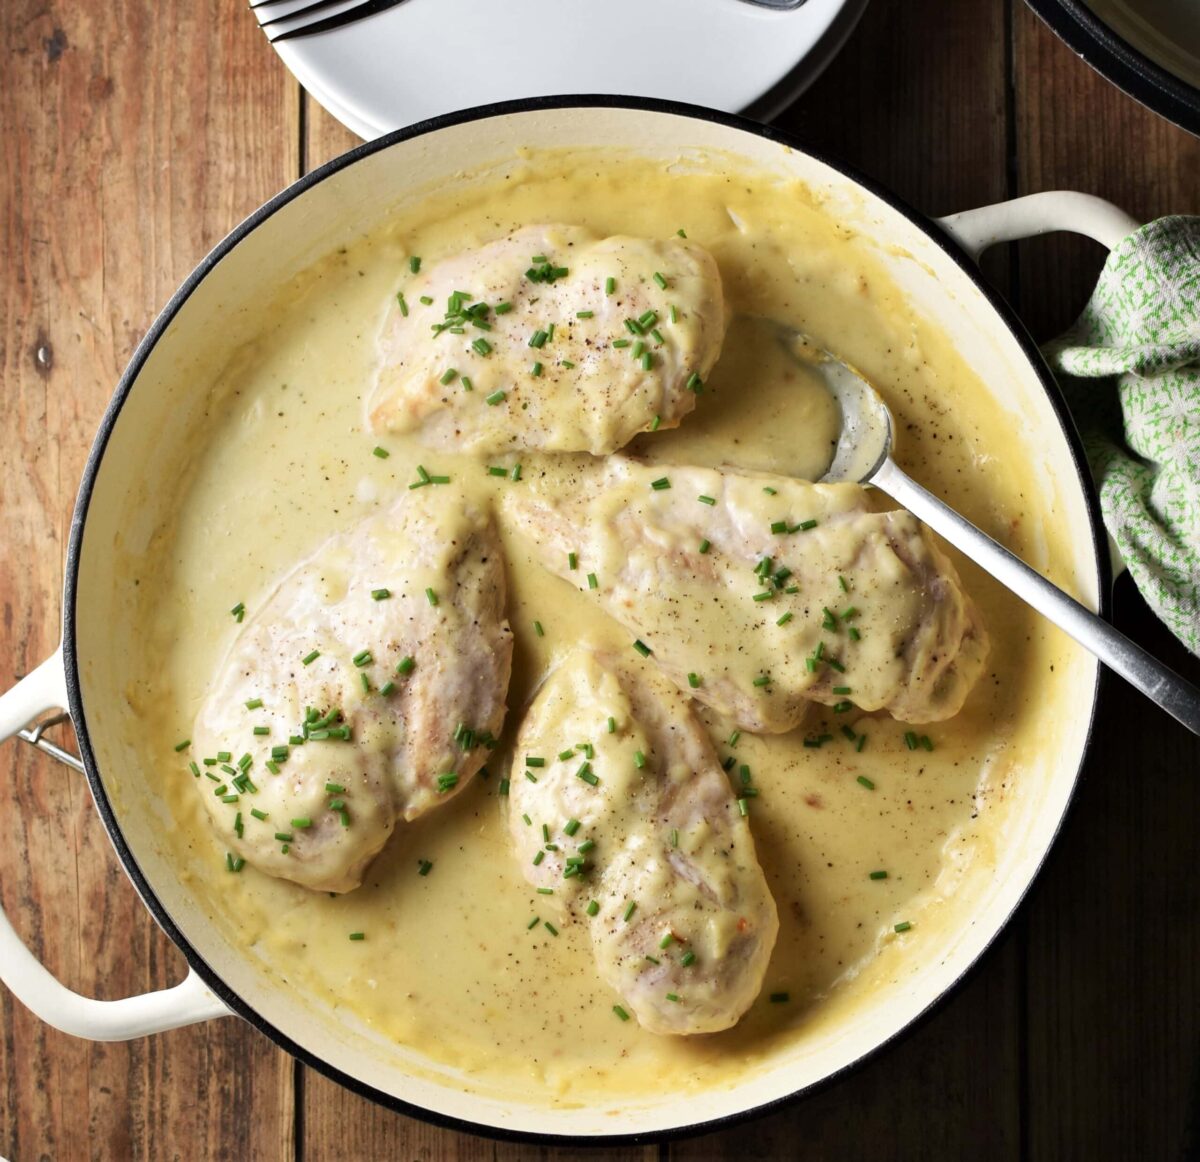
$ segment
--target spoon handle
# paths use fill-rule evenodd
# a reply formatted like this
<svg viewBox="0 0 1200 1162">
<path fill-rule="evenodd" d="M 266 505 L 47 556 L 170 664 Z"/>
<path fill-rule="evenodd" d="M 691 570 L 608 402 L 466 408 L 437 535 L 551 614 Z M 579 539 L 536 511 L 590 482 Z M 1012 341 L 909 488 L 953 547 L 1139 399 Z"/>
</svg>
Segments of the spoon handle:
<svg viewBox="0 0 1200 1162">
<path fill-rule="evenodd" d="M 888 457 L 870 480 L 986 571 L 1110 667 L 1195 734 L 1200 734 L 1200 690 L 1184 679 L 1044 577 L 912 479 Z"/>
</svg>

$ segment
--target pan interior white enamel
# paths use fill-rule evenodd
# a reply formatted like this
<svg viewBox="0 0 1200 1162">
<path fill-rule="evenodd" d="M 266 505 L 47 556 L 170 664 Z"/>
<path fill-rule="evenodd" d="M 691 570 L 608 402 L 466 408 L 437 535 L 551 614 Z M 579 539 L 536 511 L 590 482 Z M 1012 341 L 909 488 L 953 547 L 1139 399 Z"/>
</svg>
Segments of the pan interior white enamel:
<svg viewBox="0 0 1200 1162">
<path fill-rule="evenodd" d="M 508 1129 L 568 1134 L 632 1133 L 701 1123 L 781 1097 L 847 1066 L 908 1023 L 960 977 L 1011 911 L 1038 866 L 1065 809 L 1086 737 L 1095 678 L 1095 664 L 1051 630 L 1046 632 L 1055 675 L 1036 675 L 1049 697 L 1039 742 L 1004 758 L 1014 776 L 992 795 L 988 830 L 973 845 L 977 857 L 957 864 L 949 848 L 938 886 L 942 901 L 927 904 L 916 940 L 885 942 L 854 983 L 814 1008 L 802 1035 L 776 1046 L 754 1068 L 731 1068 L 729 1085 L 578 1105 L 550 1104 L 537 1092 L 505 1093 L 396 1046 L 353 1016 L 289 988 L 287 964 L 264 965 L 248 955 L 212 915 L 212 903 L 162 838 L 171 825 L 160 788 L 162 759 L 147 750 L 132 718 L 152 713 L 134 693 L 141 684 L 138 624 L 146 617 L 127 563 L 162 550 L 174 480 L 198 436 L 197 421 L 218 377 L 237 375 L 229 360 L 261 326 L 261 310 L 318 258 L 369 234 L 437 187 L 478 180 L 481 164 L 514 158 L 524 147 L 629 149 L 680 167 L 775 175 L 805 182 L 811 202 L 852 230 L 888 277 L 916 332 L 932 318 L 993 394 L 1007 430 L 993 445 L 1021 456 L 1031 493 L 1027 509 L 1016 515 L 1025 554 L 1086 601 L 1096 602 L 1097 570 L 1085 501 L 1058 419 L 1018 346 L 968 277 L 908 219 L 812 158 L 738 130 L 680 116 L 619 109 L 539 110 L 459 125 L 370 154 L 305 191 L 248 234 L 195 289 L 149 355 L 119 416 L 95 485 L 80 561 L 78 650 L 87 729 L 122 832 L 150 889 L 201 957 L 264 1019 L 321 1060 L 387 1094 L 443 1114 Z"/>
</svg>

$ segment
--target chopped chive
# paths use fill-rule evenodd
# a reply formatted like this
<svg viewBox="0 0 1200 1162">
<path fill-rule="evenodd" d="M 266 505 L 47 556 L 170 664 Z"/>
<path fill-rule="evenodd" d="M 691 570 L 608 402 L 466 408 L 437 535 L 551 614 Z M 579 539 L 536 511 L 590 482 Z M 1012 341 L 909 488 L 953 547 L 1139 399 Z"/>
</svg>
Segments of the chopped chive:
<svg viewBox="0 0 1200 1162">
<path fill-rule="evenodd" d="M 533 774 L 533 772 L 529 770 L 525 770 L 524 774 L 527 780 L 531 782 L 536 784 L 538 780 L 537 776 Z"/>
<path fill-rule="evenodd" d="M 828 631 L 835 631 L 837 628 L 837 622 L 835 616 L 827 607 L 823 607 L 823 611 L 824 617 L 822 623 L 822 627 Z"/>
<path fill-rule="evenodd" d="M 533 915 L 527 924 L 527 930 L 531 930 L 537 926 L 540 920 L 539 916 Z"/>
<path fill-rule="evenodd" d="M 301 830 L 310 828 L 312 824 L 311 818 L 307 817 L 300 817 L 289 820 L 292 827 Z"/>
<path fill-rule="evenodd" d="M 507 476 L 507 469 L 499 466 L 489 466 L 487 470 L 489 475 L 503 478 Z"/>
<path fill-rule="evenodd" d="M 409 311 L 406 301 L 402 292 L 398 292 L 396 296 L 398 306 L 403 317 L 408 317 Z"/>
<path fill-rule="evenodd" d="M 587 573 L 587 581 L 589 589 L 594 590 L 598 588 L 598 581 L 595 573 Z"/>
<path fill-rule="evenodd" d="M 364 672 L 360 672 L 359 677 L 364 693 L 369 693 L 371 689 L 369 676 Z"/>
<path fill-rule="evenodd" d="M 200 768 L 196 762 L 193 761 L 189 763 L 189 769 L 197 779 L 200 775 Z"/>
<path fill-rule="evenodd" d="M 848 635 L 851 640 L 858 641 L 861 637 L 860 631 L 852 625 L 848 630 Z"/>
<path fill-rule="evenodd" d="M 666 278 L 659 272 L 654 272 L 653 277 L 656 284 L 662 289 L 666 289 L 668 285 Z"/>
<path fill-rule="evenodd" d="M 770 523 L 770 531 L 774 534 L 779 534 L 786 533 L 788 529 L 787 522 L 781 520 Z"/>
<path fill-rule="evenodd" d="M 497 390 L 486 397 L 486 403 L 491 406 L 496 406 L 501 403 L 506 399 L 506 393 L 502 390 Z"/>
<path fill-rule="evenodd" d="M 743 818 L 749 815 L 749 806 L 747 798 L 743 797 L 737 800 L 737 805 L 739 813 Z"/>
<path fill-rule="evenodd" d="M 670 320 L 673 325 L 678 322 L 678 312 L 675 304 L 671 304 L 669 309 Z"/>
<path fill-rule="evenodd" d="M 581 319 L 590 319 L 594 317 L 594 312 L 590 310 L 576 312 L 575 317 Z"/>
<path fill-rule="evenodd" d="M 502 302 L 493 307 L 495 315 L 503 315 L 509 313 L 513 308 L 511 303 L 507 302 Z"/>
<path fill-rule="evenodd" d="M 435 591 L 431 588 L 427 587 L 425 592 L 429 605 L 435 607 L 439 604 L 439 600 Z"/>
<path fill-rule="evenodd" d="M 267 736 L 270 732 L 269 726 L 254 726 L 252 733 L 256 736 Z"/>
<path fill-rule="evenodd" d="M 857 738 L 855 731 L 848 725 L 843 725 L 841 729 L 842 733 L 849 741 L 854 742 Z"/>
<path fill-rule="evenodd" d="M 540 329 L 536 329 L 532 334 L 527 344 L 530 348 L 539 349 L 544 346 L 550 336 L 547 331 Z"/>
<path fill-rule="evenodd" d="M 661 491 L 670 489 L 671 485 L 668 477 L 662 477 L 651 482 L 651 489 L 657 491 Z"/>
<path fill-rule="evenodd" d="M 239 623 L 242 621 L 245 613 L 245 608 L 244 603 L 239 602 L 229 610 L 230 614 L 236 618 Z"/>
<path fill-rule="evenodd" d="M 692 372 L 685 384 L 686 389 L 698 394 L 703 388 L 703 382 L 698 373 Z"/>
<path fill-rule="evenodd" d="M 736 763 L 736 759 L 731 755 L 726 758 L 721 764 L 723 769 L 727 772 L 731 770 Z"/>
<path fill-rule="evenodd" d="M 629 901 L 623 913 L 623 918 L 624 922 L 628 923 L 634 914 L 637 906 L 636 901 Z"/>
<path fill-rule="evenodd" d="M 544 757 L 536 756 L 527 756 L 525 761 L 527 766 L 535 768 L 540 768 L 545 766 L 545 761 Z"/>
<path fill-rule="evenodd" d="M 385 459 L 389 458 L 390 454 L 387 450 L 380 446 L 373 447 L 373 455 L 380 459 Z"/>
<path fill-rule="evenodd" d="M 616 719 L 612 716 L 607 717 L 607 727 L 608 733 L 616 733 Z"/>
<path fill-rule="evenodd" d="M 627 348 L 631 346 L 631 341 L 626 339 L 619 339 L 612 342 L 613 348 L 622 349 Z"/>
<path fill-rule="evenodd" d="M 652 432 L 659 430 L 661 423 L 661 416 L 656 413 L 649 430 Z"/>
<path fill-rule="evenodd" d="M 917 749 L 918 741 L 916 734 L 912 731 L 906 731 L 904 735 L 904 740 L 908 750 L 912 751 Z"/>
<path fill-rule="evenodd" d="M 537 894 L 548 895 L 554 894 L 554 890 L 551 888 L 536 888 Z"/>
<path fill-rule="evenodd" d="M 360 668 L 371 663 L 373 659 L 370 650 L 364 649 L 353 656 L 352 661 L 355 667 Z"/>
<path fill-rule="evenodd" d="M 753 595 L 752 599 L 756 602 L 761 602 L 773 599 L 774 594 L 771 590 L 766 590 Z"/>
<path fill-rule="evenodd" d="M 840 661 L 834 658 L 828 658 L 826 660 L 829 667 L 839 673 L 845 673 L 845 667 Z"/>
<path fill-rule="evenodd" d="M 610 276 L 605 281 L 605 294 L 611 296 L 614 292 L 616 288 L 616 282 L 615 278 Z"/>
<path fill-rule="evenodd" d="M 396 665 L 396 673 L 402 675 L 406 675 L 412 672 L 415 667 L 415 659 L 411 656 L 406 656 Z"/>
<path fill-rule="evenodd" d="M 174 746 L 175 753 L 180 753 L 192 744 L 190 738 L 183 740 Z M 262 705 L 260 701 L 258 705 Z"/>
<path fill-rule="evenodd" d="M 574 757 L 575 751 L 571 747 L 561 752 L 557 756 L 560 761 L 564 761 Z"/>
<path fill-rule="evenodd" d="M 695 962 L 696 958 L 695 953 L 689 949 L 681 958 L 680 963 L 682 967 L 690 967 Z"/>
<path fill-rule="evenodd" d="M 670 844 L 672 848 L 678 848 L 679 833 L 677 828 L 672 828 L 669 835 Z"/>
<path fill-rule="evenodd" d="M 841 619 L 844 621 L 850 621 L 859 615 L 859 610 L 854 606 L 849 606 L 841 615 Z"/>
<path fill-rule="evenodd" d="M 660 960 L 648 954 L 647 953 L 644 957 L 645 960 L 657 966 L 661 964 Z"/>
<path fill-rule="evenodd" d="M 230 762 L 232 758 L 231 752 L 227 751 L 218 751 L 216 756 L 218 761 L 224 763 Z"/>
<path fill-rule="evenodd" d="M 532 862 L 533 866 L 537 866 L 541 864 L 545 857 L 545 852 L 542 850 L 538 850 L 533 858 Z"/>
<path fill-rule="evenodd" d="M 354 932 L 349 934 L 349 940 L 354 941 L 361 941 L 365 940 L 365 933 L 360 931 L 361 932 Z"/>
<path fill-rule="evenodd" d="M 840 575 L 839 574 L 838 579 L 839 586 L 844 593 L 849 593 L 849 587 L 844 576 Z"/>
<path fill-rule="evenodd" d="M 377 601 L 385 600 L 391 597 L 391 593 L 390 589 L 384 588 L 380 588 L 371 591 L 371 597 Z"/>
<path fill-rule="evenodd" d="M 434 301 L 432 297 L 422 295 L 419 299 L 420 303 L 427 306 L 432 305 L 433 301 Z"/>
<path fill-rule="evenodd" d="M 409 260 L 409 266 L 410 270 L 414 275 L 420 271 L 421 263 L 421 258 L 418 256 L 412 256 Z"/>
<path fill-rule="evenodd" d="M 905 921 L 894 925 L 894 931 L 898 933 L 902 933 L 910 930 L 912 926 L 911 922 Z"/>
<path fill-rule="evenodd" d="M 567 836 L 572 837 L 576 834 L 581 825 L 579 820 L 572 818 L 564 826 L 563 831 Z"/>
<path fill-rule="evenodd" d="M 691 688 L 699 688 L 701 684 L 701 679 L 693 672 L 689 672 L 687 676 L 688 683 Z"/>
<path fill-rule="evenodd" d="M 482 356 L 486 356 L 490 354 L 492 350 L 491 344 L 484 337 L 477 337 L 472 341 L 471 346 L 476 353 Z M 464 385 L 467 383 L 464 377 Z"/>
<path fill-rule="evenodd" d="M 587 915 L 593 917 L 598 914 L 600 906 L 596 900 L 591 900 L 587 906 L 586 911 Z"/>
<path fill-rule="evenodd" d="M 752 686 L 761 688 L 768 686 L 771 682 L 770 676 L 766 674 L 757 676 L 753 681 Z"/>
<path fill-rule="evenodd" d="M 659 329 L 655 328 L 650 331 L 650 335 L 659 346 L 666 342 Z"/>
<path fill-rule="evenodd" d="M 448 772 L 437 775 L 437 779 L 438 793 L 444 794 L 455 787 L 458 781 L 458 775 L 454 772 Z"/>
<path fill-rule="evenodd" d="M 589 763 L 585 762 L 576 773 L 577 777 L 592 786 L 598 785 L 599 780 L 592 770 Z"/>
<path fill-rule="evenodd" d="M 635 767 L 639 769 L 644 769 L 646 765 L 646 757 L 642 751 L 635 751 L 634 758 Z"/>
<path fill-rule="evenodd" d="M 461 382 L 464 389 L 469 392 L 473 390 L 473 382 L 469 376 L 463 375 L 461 378 Z"/>
<path fill-rule="evenodd" d="M 652 653 L 652 649 L 639 639 L 638 639 L 633 642 L 633 647 L 641 656 L 646 657 Z"/>
<path fill-rule="evenodd" d="M 707 554 L 711 546 L 710 540 L 704 539 L 700 543 L 698 552 L 701 554 Z"/>
<path fill-rule="evenodd" d="M 559 934 L 558 929 L 548 921 L 544 921 L 543 925 L 552 935 L 557 937 Z"/>
<path fill-rule="evenodd" d="M 771 1003 L 789 1003 L 790 997 L 788 992 L 778 992 L 770 994 L 769 999 Z"/>
<path fill-rule="evenodd" d="M 710 496 L 701 494 L 697 498 L 700 503 L 711 506 L 716 505 L 716 499 Z"/>
<path fill-rule="evenodd" d="M 856 752 L 860 752 L 864 749 L 867 739 L 867 735 L 864 733 L 859 736 L 855 748 Z"/>
<path fill-rule="evenodd" d="M 613 1005 L 613 1011 L 621 1021 L 626 1022 L 631 1018 L 623 1007 L 619 1005 Z"/>
<path fill-rule="evenodd" d="M 279 841 L 287 843 L 291 841 L 293 838 L 292 834 L 287 832 L 274 832 L 274 838 Z"/>
<path fill-rule="evenodd" d="M 783 614 L 776 622 L 777 626 L 784 626 L 793 619 L 793 613 L 789 611 Z"/>
<path fill-rule="evenodd" d="M 932 741 L 928 735 L 921 735 L 919 741 L 922 748 L 929 752 L 932 752 L 934 748 Z"/>
<path fill-rule="evenodd" d="M 856 781 L 865 788 L 869 790 L 874 790 L 875 786 L 874 782 L 866 776 L 861 775 L 857 777 Z"/>
<path fill-rule="evenodd" d="M 561 360 L 560 363 L 561 366 L 567 369 L 572 369 L 576 366 L 574 362 L 567 360 Z"/>
<path fill-rule="evenodd" d="M 643 370 L 648 371 L 652 369 L 653 365 L 653 355 L 647 352 L 642 355 L 640 360 Z"/>
<path fill-rule="evenodd" d="M 236 793 L 229 793 L 221 796 L 221 800 L 223 803 L 230 804 L 235 803 L 239 801 L 239 795 Z"/>
<path fill-rule="evenodd" d="M 846 686 L 836 686 L 831 688 L 831 693 L 839 695 L 847 695 L 852 692 L 850 687 Z"/>
<path fill-rule="evenodd" d="M 320 651 L 315 649 L 314 649 L 302 659 L 302 664 L 307 666 L 320 657 Z"/>
<path fill-rule="evenodd" d="M 888 872 L 885 870 L 877 870 L 869 873 L 869 879 L 875 881 L 888 879 Z"/>
<path fill-rule="evenodd" d="M 534 620 L 533 625 L 535 633 L 538 637 L 544 637 L 544 630 L 542 625 L 539 620 Z"/>
<path fill-rule="evenodd" d="M 261 821 L 264 821 L 268 819 L 268 813 L 252 807 L 250 812 L 253 817 Z"/>
<path fill-rule="evenodd" d="M 801 522 L 795 526 L 795 531 L 808 531 L 818 526 L 819 522 L 815 519 L 810 519 Z"/>
<path fill-rule="evenodd" d="M 457 376 L 457 370 L 454 368 L 447 368 L 440 378 L 439 382 L 443 385 L 449 385 Z"/>
<path fill-rule="evenodd" d="M 510 792 L 510 780 L 506 778 L 501 780 L 498 785 L 498 794 L 502 796 L 508 796 Z"/>
</svg>

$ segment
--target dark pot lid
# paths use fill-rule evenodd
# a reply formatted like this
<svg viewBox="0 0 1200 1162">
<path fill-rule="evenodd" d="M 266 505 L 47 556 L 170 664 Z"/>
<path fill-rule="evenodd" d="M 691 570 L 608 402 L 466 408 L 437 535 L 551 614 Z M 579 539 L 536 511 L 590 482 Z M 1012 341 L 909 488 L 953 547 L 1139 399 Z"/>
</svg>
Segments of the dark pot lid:
<svg viewBox="0 0 1200 1162">
<path fill-rule="evenodd" d="M 1104 77 L 1151 110 L 1192 133 L 1200 136 L 1200 90 L 1151 59 L 1131 44 L 1100 18 L 1081 0 L 1026 0 L 1030 7 L 1066 44 Z"/>
</svg>

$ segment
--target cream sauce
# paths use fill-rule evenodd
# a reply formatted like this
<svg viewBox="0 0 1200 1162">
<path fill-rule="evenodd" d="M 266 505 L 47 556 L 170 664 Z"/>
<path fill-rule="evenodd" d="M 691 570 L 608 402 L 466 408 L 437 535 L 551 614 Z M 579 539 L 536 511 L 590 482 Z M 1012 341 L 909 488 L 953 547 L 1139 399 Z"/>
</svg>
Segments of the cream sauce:
<svg viewBox="0 0 1200 1162">
<path fill-rule="evenodd" d="M 240 600 L 253 613 L 283 573 L 330 536 L 387 503 L 425 468 L 454 476 L 483 501 L 524 484 L 488 475 L 475 459 L 421 448 L 408 436 L 369 437 L 361 426 L 378 331 L 416 253 L 429 263 L 533 222 L 562 221 L 607 234 L 668 238 L 680 228 L 715 255 L 734 316 L 765 315 L 793 323 L 858 367 L 879 386 L 898 419 L 902 465 L 1020 553 L 1046 536 L 1048 571 L 1065 570 L 1066 553 L 999 410 L 937 328 L 914 316 L 865 243 L 825 215 L 801 186 L 699 172 L 674 173 L 637 158 L 531 155 L 516 176 L 444 192 L 361 245 L 329 257 L 264 313 L 260 339 L 232 360 L 214 391 L 206 429 L 180 479 L 178 502 L 154 569 L 139 577 L 145 620 L 143 681 L 126 692 L 174 819 L 165 840 L 217 926 L 283 981 L 446 1068 L 458 1068 L 474 1087 L 572 1105 L 658 1089 L 723 1085 L 868 985 L 865 967 L 890 955 L 920 956 L 926 923 L 962 877 L 988 875 L 993 856 L 979 823 L 1046 726 L 1042 679 L 1062 642 L 1025 607 L 960 558 L 953 558 L 987 625 L 998 627 L 987 672 L 956 718 L 927 729 L 936 749 L 909 751 L 903 723 L 879 719 L 860 753 L 839 737 L 819 749 L 803 745 L 814 727 L 841 725 L 819 707 L 806 729 L 769 737 L 745 734 L 731 746 L 729 722 L 702 710 L 721 754 L 751 765 L 759 792 L 751 818 L 756 846 L 779 910 L 781 929 L 761 996 L 735 1029 L 697 1039 L 657 1036 L 612 1015 L 616 997 L 595 975 L 586 927 L 526 929 L 539 899 L 514 862 L 496 791 L 521 711 L 553 663 L 579 641 L 627 653 L 629 637 L 584 594 L 538 567 L 527 542 L 504 528 L 515 655 L 506 731 L 487 778 L 395 834 L 355 892 L 334 899 L 246 869 L 231 875 L 176 742 L 184 736 L 237 629 L 228 610 Z M 666 463 L 729 464 L 783 472 L 815 471 L 827 456 L 833 416 L 818 386 L 794 369 L 784 372 L 747 325 L 737 324 L 694 412 L 678 430 L 639 437 L 632 451 Z M 503 454 L 487 463 L 534 473 L 538 457 Z"/>
</svg>

